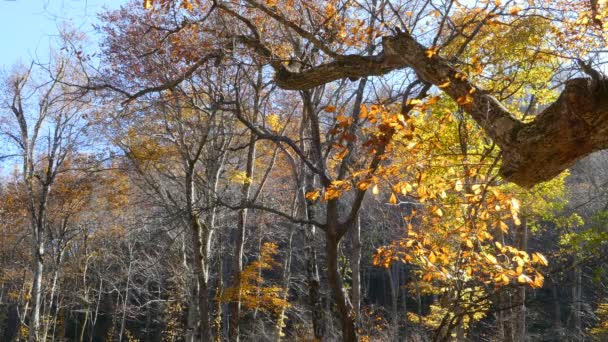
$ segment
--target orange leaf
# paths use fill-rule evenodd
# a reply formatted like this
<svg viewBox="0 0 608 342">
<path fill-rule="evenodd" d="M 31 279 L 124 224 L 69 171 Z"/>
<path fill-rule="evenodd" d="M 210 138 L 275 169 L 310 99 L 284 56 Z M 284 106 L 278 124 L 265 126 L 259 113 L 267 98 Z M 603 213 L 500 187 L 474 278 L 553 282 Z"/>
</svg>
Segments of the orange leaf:
<svg viewBox="0 0 608 342">
<path fill-rule="evenodd" d="M 314 201 L 319 198 L 320 194 L 320 190 L 315 190 L 306 193 L 305 198 L 309 200 Z"/>
</svg>

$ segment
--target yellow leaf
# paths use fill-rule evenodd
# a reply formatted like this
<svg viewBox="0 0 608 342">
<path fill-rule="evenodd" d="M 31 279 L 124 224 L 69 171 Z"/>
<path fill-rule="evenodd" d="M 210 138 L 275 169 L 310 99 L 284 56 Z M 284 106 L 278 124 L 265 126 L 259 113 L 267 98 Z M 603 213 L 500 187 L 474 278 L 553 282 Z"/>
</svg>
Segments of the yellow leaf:
<svg viewBox="0 0 608 342">
<path fill-rule="evenodd" d="M 506 233 L 506 231 L 507 233 L 509 228 L 508 225 L 504 222 L 499 220 L 497 224 L 498 228 L 502 231 Z"/>
<path fill-rule="evenodd" d="M 434 252 L 431 252 L 429 255 L 428 259 L 431 263 L 435 263 L 436 261 L 436 254 L 435 256 Z"/>
<path fill-rule="evenodd" d="M 271 114 L 266 117 L 266 122 L 267 124 L 272 130 L 277 132 L 281 130 L 282 129 L 282 125 L 280 121 L 280 117 L 276 114 Z"/>
<path fill-rule="evenodd" d="M 439 99 L 439 97 L 437 96 L 432 96 L 434 97 L 429 98 L 426 103 L 428 105 L 432 105 L 438 103 Z"/>
<path fill-rule="evenodd" d="M 397 204 L 397 199 L 395 194 L 393 192 L 390 197 L 389 202 L 392 204 Z"/>
<path fill-rule="evenodd" d="M 436 86 L 440 88 L 445 88 L 449 86 L 450 85 L 450 81 L 449 80 L 445 81 L 445 82 L 438 85 Z"/>
<path fill-rule="evenodd" d="M 414 106 L 422 103 L 422 101 L 418 99 L 408 99 L 406 102 L 406 104 L 410 106 Z"/>
<path fill-rule="evenodd" d="M 371 184 L 371 181 L 369 180 L 362 180 L 364 181 L 360 181 L 357 185 L 358 189 L 364 191 L 368 189 Z"/>
<path fill-rule="evenodd" d="M 537 273 L 533 282 L 531 285 L 538 288 L 542 287 L 544 283 L 544 278 L 542 275 Z"/>
<path fill-rule="evenodd" d="M 454 189 L 457 191 L 462 191 L 463 189 L 463 182 L 461 180 L 457 180 L 455 183 Z"/>
<path fill-rule="evenodd" d="M 437 53 L 438 47 L 432 47 L 428 49 L 427 49 L 425 53 L 425 54 L 427 57 L 428 58 L 432 58 Z"/>
<path fill-rule="evenodd" d="M 547 260 L 542 254 L 538 253 L 534 253 L 533 252 L 532 257 L 533 262 L 541 264 L 543 266 L 548 266 L 548 262 Z"/>
<path fill-rule="evenodd" d="M 473 102 L 473 98 L 469 95 L 467 93 L 467 95 L 457 98 L 457 103 L 460 105 L 464 105 L 469 104 Z"/>
<path fill-rule="evenodd" d="M 442 210 L 438 207 L 433 207 L 431 210 L 433 214 L 437 216 L 438 217 L 442 217 L 443 215 L 443 214 Z"/>
<path fill-rule="evenodd" d="M 522 274 L 518 276 L 517 280 L 519 284 L 523 284 L 527 283 L 527 279 L 530 279 L 525 276 L 525 275 Z"/>
<path fill-rule="evenodd" d="M 521 203 L 520 201 L 515 198 L 512 198 L 511 201 L 511 208 L 517 211 L 519 211 Z"/>
<path fill-rule="evenodd" d="M 376 183 L 372 189 L 372 194 L 374 195 L 378 195 L 379 193 L 379 189 Z"/>
<path fill-rule="evenodd" d="M 363 105 L 361 105 L 360 110 L 359 118 L 362 119 L 363 119 L 367 118 L 368 114 L 368 111 L 367 106 Z"/>
<path fill-rule="evenodd" d="M 497 264 L 497 260 L 496 257 L 490 254 L 486 253 L 484 253 L 484 257 L 490 262 L 493 264 Z"/>
<path fill-rule="evenodd" d="M 427 189 L 425 185 L 421 184 L 422 185 L 419 185 L 417 190 L 418 196 L 419 196 L 421 201 L 424 201 L 428 195 L 428 193 Z"/>
<path fill-rule="evenodd" d="M 152 1 L 150 0 L 144 0 L 143 2 L 143 6 L 145 9 L 149 9 L 151 7 L 152 3 Z"/>
<path fill-rule="evenodd" d="M 314 201 L 319 198 L 320 194 L 320 190 L 315 190 L 306 193 L 305 198 L 309 200 Z"/>
<path fill-rule="evenodd" d="M 521 225 L 521 221 L 518 216 L 514 215 L 516 216 L 513 216 L 513 220 L 516 226 L 517 224 L 517 226 Z"/>
</svg>

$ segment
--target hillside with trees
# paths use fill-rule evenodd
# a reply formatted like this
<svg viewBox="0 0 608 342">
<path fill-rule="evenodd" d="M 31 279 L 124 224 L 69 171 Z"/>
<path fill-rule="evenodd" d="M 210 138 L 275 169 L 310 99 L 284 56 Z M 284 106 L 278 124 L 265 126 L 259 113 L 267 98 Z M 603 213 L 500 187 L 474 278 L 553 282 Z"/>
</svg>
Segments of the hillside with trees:
<svg viewBox="0 0 608 342">
<path fill-rule="evenodd" d="M 0 176 L 0 341 L 140 341 L 144 342 L 279 341 L 608 341 L 608 132 L 608 80 L 607 76 L 608 4 L 605 0 L 207 0 L 144 0 L 99 13 L 95 40 L 65 24 L 48 60 L 15 65 L 0 79 L 0 164 L 9 171 Z"/>
</svg>

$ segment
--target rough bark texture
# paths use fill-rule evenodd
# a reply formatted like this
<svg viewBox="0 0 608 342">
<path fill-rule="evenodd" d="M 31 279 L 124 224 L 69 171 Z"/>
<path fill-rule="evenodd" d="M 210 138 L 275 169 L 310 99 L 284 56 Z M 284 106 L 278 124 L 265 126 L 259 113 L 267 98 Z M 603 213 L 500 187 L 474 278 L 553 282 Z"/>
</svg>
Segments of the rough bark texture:
<svg viewBox="0 0 608 342">
<path fill-rule="evenodd" d="M 367 57 L 355 55 L 337 56 L 334 61 L 299 72 L 290 72 L 286 68 L 272 64 L 277 70 L 275 77 L 277 85 L 285 89 L 299 90 L 308 89 L 339 79 L 382 75 L 394 70 L 408 67 L 414 69 L 422 79 L 441 88 L 448 95 L 459 102 L 467 113 L 473 118 L 502 149 L 503 155 L 501 174 L 505 179 L 525 187 L 529 187 L 552 178 L 589 153 L 606 148 L 608 144 L 608 80 L 600 78 L 578 78 L 567 81 L 564 89 L 558 100 L 539 114 L 533 122 L 525 123 L 517 119 L 495 98 L 466 79 L 446 60 L 437 55 L 427 58 L 427 49 L 407 33 L 383 38 L 383 51 L 378 55 Z"/>
</svg>

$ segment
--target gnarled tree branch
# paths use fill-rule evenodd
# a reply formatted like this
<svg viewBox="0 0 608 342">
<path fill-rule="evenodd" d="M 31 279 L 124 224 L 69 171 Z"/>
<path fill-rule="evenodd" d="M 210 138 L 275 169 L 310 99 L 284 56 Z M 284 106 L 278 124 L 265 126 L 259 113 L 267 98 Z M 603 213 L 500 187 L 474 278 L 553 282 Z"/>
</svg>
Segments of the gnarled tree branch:
<svg viewBox="0 0 608 342">
<path fill-rule="evenodd" d="M 462 106 L 467 113 L 480 125 L 503 151 L 501 174 L 505 179 L 525 187 L 529 187 L 552 178 L 589 153 L 608 147 L 608 80 L 574 79 L 567 82 L 561 96 L 530 123 L 521 122 L 490 94 L 472 83 L 443 57 L 426 53 L 427 49 L 406 32 L 395 36 L 384 37 L 382 53 L 369 57 L 354 55 L 341 56 L 334 61 L 300 72 L 291 72 L 284 68 L 276 68 L 275 81 L 280 88 L 298 90 L 307 89 L 339 79 L 381 75 L 400 68 L 412 67 L 423 80 L 439 87 Z"/>
</svg>

